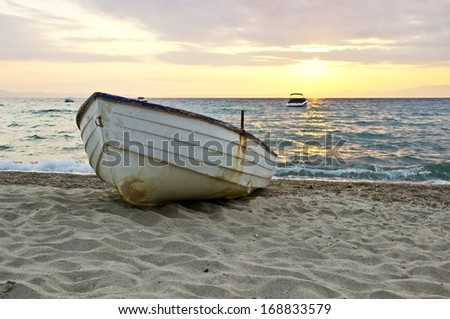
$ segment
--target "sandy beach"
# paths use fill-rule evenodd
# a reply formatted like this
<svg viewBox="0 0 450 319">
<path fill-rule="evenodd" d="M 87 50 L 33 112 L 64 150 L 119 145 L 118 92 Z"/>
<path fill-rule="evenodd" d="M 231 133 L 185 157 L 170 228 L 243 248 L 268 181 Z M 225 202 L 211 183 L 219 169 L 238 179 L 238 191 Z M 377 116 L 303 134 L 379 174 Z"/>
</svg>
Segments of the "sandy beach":
<svg viewBox="0 0 450 319">
<path fill-rule="evenodd" d="M 269 187 L 244 198 L 228 200 L 179 202 L 157 207 L 133 207 L 123 202 L 110 187 L 94 176 L 11 172 L 0 172 L 0 298 L 322 298 L 450 298 L 450 185 L 414 185 L 395 183 L 362 183 L 286 180 L 274 180 Z"/>
</svg>

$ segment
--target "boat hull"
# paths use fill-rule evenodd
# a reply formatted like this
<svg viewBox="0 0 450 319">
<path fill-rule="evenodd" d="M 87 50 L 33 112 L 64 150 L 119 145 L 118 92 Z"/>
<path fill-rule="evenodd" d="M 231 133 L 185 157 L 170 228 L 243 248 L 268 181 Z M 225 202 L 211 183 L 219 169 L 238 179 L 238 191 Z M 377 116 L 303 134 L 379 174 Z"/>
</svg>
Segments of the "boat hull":
<svg viewBox="0 0 450 319">
<path fill-rule="evenodd" d="M 307 101 L 303 101 L 305 102 L 293 102 L 289 103 L 289 102 L 285 105 L 288 107 L 306 107 L 307 103 Z"/>
<path fill-rule="evenodd" d="M 307 101 L 301 93 L 291 93 L 290 98 L 287 103 L 286 106 L 289 107 L 304 107 L 307 105 Z"/>
<path fill-rule="evenodd" d="M 107 183 L 113 186 L 126 202 L 136 205 L 155 205 L 170 201 L 179 200 L 240 197 L 249 194 L 258 188 L 265 187 L 270 181 L 277 157 L 265 144 L 246 132 L 220 121 L 189 112 L 102 93 L 94 93 L 82 106 L 76 116 L 90 164 L 97 175 Z"/>
</svg>

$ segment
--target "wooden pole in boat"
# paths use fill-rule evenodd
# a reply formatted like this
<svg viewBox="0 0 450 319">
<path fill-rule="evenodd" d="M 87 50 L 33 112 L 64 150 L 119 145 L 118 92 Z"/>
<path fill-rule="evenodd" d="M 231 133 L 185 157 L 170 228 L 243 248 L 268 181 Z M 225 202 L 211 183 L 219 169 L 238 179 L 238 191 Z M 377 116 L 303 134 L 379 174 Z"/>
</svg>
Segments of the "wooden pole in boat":
<svg viewBox="0 0 450 319">
<path fill-rule="evenodd" d="M 244 110 L 241 110 L 241 130 L 244 130 Z"/>
</svg>

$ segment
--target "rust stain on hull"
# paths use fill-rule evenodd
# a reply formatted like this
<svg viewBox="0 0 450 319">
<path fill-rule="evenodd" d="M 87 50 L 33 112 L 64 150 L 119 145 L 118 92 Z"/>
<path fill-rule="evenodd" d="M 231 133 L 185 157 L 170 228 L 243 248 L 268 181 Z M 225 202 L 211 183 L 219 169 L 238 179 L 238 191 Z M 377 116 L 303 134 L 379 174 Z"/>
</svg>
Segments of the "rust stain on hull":
<svg viewBox="0 0 450 319">
<path fill-rule="evenodd" d="M 118 185 L 118 193 L 122 196 L 124 200 L 131 204 L 140 205 L 145 204 L 149 205 L 152 204 L 145 199 L 152 193 L 152 189 L 149 184 L 136 177 L 126 178 L 123 182 Z"/>
<path fill-rule="evenodd" d="M 195 199 L 197 200 L 215 198 L 236 198 L 245 196 L 252 192 L 254 189 L 242 186 L 238 186 L 224 180 L 223 185 L 214 191 L 210 190 L 202 194 L 198 194 L 193 197 L 179 194 L 176 191 L 171 193 L 172 199 L 164 198 L 157 194 L 151 184 L 136 177 L 125 178 L 120 184 L 117 184 L 117 191 L 124 201 L 132 205 L 154 206 L 159 205 L 176 200 L 190 200 Z M 170 193 L 169 188 L 164 191 Z"/>
<path fill-rule="evenodd" d="M 237 156 L 238 159 L 236 161 L 235 169 L 241 172 L 243 171 L 242 163 L 244 162 L 244 158 L 247 146 L 247 137 L 244 130 L 242 130 L 242 131 L 239 135 L 239 142 Z"/>
<path fill-rule="evenodd" d="M 244 169 L 243 163 L 245 162 L 244 158 L 247 148 L 248 138 L 246 135 L 243 129 L 239 135 L 239 144 L 237 148 L 237 152 L 235 157 L 233 158 L 232 167 L 231 169 L 224 170 L 222 174 L 214 178 L 216 178 L 231 184 L 223 187 L 214 197 L 235 198 L 245 196 L 253 192 L 255 189 L 250 182 L 246 185 L 239 185 L 238 181 L 242 178 L 242 176 Z"/>
</svg>

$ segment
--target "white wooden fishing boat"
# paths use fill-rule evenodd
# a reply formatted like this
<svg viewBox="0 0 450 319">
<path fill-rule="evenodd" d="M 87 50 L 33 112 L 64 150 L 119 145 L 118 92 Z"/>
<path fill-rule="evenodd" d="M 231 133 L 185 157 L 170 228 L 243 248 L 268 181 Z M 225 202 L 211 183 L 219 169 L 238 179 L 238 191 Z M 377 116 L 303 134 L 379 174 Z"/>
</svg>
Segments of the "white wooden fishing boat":
<svg viewBox="0 0 450 319">
<path fill-rule="evenodd" d="M 218 198 L 234 198 L 249 194 L 256 189 L 267 186 L 271 179 L 277 156 L 267 145 L 243 129 L 215 119 L 191 112 L 141 101 L 103 93 L 94 93 L 78 110 L 76 121 L 81 133 L 90 164 L 98 176 L 107 183 L 113 186 L 126 202 L 136 205 L 154 205 L 170 201 L 179 200 Z"/>
<path fill-rule="evenodd" d="M 290 96 L 290 98 L 287 103 L 286 106 L 291 107 L 303 107 L 307 105 L 307 101 L 304 97 L 302 93 L 292 93 Z"/>
</svg>

